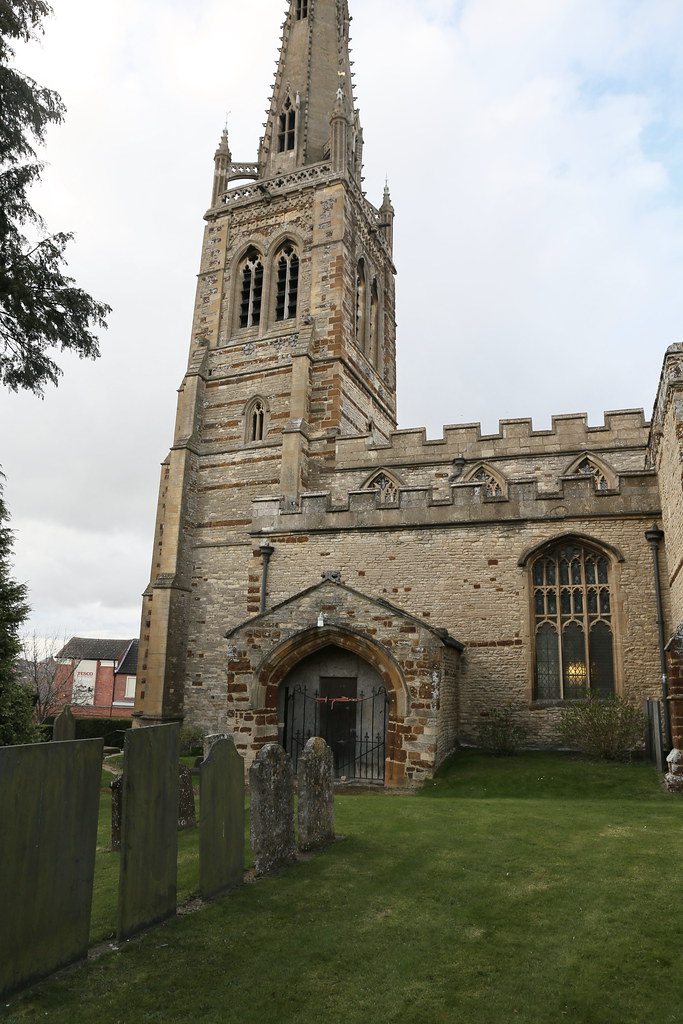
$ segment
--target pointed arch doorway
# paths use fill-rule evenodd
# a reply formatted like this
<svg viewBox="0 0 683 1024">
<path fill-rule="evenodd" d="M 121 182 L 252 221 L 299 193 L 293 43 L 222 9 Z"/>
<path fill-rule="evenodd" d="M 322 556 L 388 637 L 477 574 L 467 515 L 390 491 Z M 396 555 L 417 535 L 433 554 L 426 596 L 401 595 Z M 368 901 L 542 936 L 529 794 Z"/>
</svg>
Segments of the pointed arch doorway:
<svg viewBox="0 0 683 1024">
<path fill-rule="evenodd" d="M 358 654 L 332 643 L 305 657 L 291 668 L 280 684 L 278 699 L 278 718 L 281 743 L 292 758 L 295 767 L 308 739 L 320 735 L 329 745 L 333 753 L 335 778 L 384 782 L 389 698 L 379 671 Z"/>
</svg>

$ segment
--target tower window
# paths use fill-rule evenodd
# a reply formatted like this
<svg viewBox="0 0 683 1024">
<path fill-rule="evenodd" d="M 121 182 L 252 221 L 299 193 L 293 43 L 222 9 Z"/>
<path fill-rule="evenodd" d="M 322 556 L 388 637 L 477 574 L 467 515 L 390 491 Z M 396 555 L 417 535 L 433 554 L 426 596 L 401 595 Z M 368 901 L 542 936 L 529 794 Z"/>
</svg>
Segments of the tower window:
<svg viewBox="0 0 683 1024">
<path fill-rule="evenodd" d="M 242 283 L 240 299 L 240 327 L 244 328 L 259 325 L 260 319 L 263 285 L 263 264 L 260 254 L 252 247 L 247 254 L 242 269 Z"/>
<path fill-rule="evenodd" d="M 379 360 L 379 294 L 376 278 L 372 285 L 370 297 L 370 334 L 369 353 L 373 363 L 378 364 Z"/>
<path fill-rule="evenodd" d="M 278 128 L 278 152 L 292 151 L 295 147 L 296 112 L 289 96 L 284 105 L 283 112 L 279 115 Z"/>
<path fill-rule="evenodd" d="M 265 410 L 262 402 L 258 401 L 254 405 L 251 414 L 250 433 L 252 441 L 259 441 L 263 440 L 264 432 Z"/>
<path fill-rule="evenodd" d="M 586 547 L 565 543 L 536 559 L 531 566 L 534 605 L 535 663 L 534 698 L 538 700 L 575 700 L 584 697 L 589 690 L 598 696 L 605 697 L 615 694 L 615 682 L 612 617 L 612 600 L 609 578 L 609 563 L 605 556 Z"/>
<path fill-rule="evenodd" d="M 245 443 L 249 444 L 251 443 L 263 441 L 266 436 L 268 423 L 268 407 L 266 401 L 258 395 L 251 400 L 246 409 L 244 414 L 245 430 Z"/>
<path fill-rule="evenodd" d="M 287 244 L 281 249 L 277 264 L 276 320 L 280 321 L 296 317 L 297 307 L 299 267 L 299 258 L 292 244 Z"/>
<path fill-rule="evenodd" d="M 296 20 L 302 20 L 308 16 L 308 0 L 296 0 L 295 9 Z"/>
<path fill-rule="evenodd" d="M 363 259 L 359 259 L 357 267 L 355 306 L 355 328 L 356 344 L 364 353 L 366 345 L 367 317 L 366 310 L 367 297 L 366 292 L 366 283 L 365 264 Z"/>
</svg>

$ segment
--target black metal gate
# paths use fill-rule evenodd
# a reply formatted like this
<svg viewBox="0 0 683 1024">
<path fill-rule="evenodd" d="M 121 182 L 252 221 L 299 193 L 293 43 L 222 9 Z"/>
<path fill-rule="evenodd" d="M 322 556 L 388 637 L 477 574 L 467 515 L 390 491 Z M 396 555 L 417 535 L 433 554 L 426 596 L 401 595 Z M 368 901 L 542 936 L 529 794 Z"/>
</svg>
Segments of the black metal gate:
<svg viewBox="0 0 683 1024">
<path fill-rule="evenodd" d="M 385 767 L 388 697 L 385 687 L 374 688 L 367 697 L 362 691 L 354 697 L 344 693 L 345 686 L 336 687 L 339 692 L 332 696 L 324 692 L 325 686 L 311 693 L 305 685 L 297 685 L 285 689 L 283 745 L 292 758 L 295 770 L 306 743 L 311 737 L 319 736 L 326 740 L 333 753 L 335 777 L 340 778 L 383 781 Z"/>
</svg>

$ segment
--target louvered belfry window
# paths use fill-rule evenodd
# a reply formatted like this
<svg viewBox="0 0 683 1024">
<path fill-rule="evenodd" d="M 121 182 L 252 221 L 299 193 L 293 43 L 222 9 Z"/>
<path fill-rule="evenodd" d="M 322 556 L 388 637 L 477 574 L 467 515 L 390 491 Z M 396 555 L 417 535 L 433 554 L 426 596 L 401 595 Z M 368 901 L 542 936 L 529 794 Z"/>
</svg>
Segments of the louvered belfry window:
<svg viewBox="0 0 683 1024">
<path fill-rule="evenodd" d="M 295 146 L 296 111 L 289 96 L 284 105 L 283 112 L 279 115 L 278 124 L 278 152 L 285 152 L 294 150 Z"/>
<path fill-rule="evenodd" d="M 538 557 L 532 565 L 535 636 L 535 669 L 534 700 L 576 700 L 586 696 L 588 690 L 601 697 L 613 696 L 615 689 L 612 595 L 610 588 L 609 561 L 603 554 L 578 544 L 564 544 Z"/>
<path fill-rule="evenodd" d="M 297 307 L 299 268 L 299 258 L 293 246 L 287 243 L 281 250 L 277 263 L 276 321 L 280 321 L 296 317 Z"/>
<path fill-rule="evenodd" d="M 260 319 L 263 284 L 263 263 L 257 250 L 253 248 L 248 251 L 242 267 L 242 282 L 240 300 L 240 327 L 244 328 L 259 325 Z"/>
</svg>

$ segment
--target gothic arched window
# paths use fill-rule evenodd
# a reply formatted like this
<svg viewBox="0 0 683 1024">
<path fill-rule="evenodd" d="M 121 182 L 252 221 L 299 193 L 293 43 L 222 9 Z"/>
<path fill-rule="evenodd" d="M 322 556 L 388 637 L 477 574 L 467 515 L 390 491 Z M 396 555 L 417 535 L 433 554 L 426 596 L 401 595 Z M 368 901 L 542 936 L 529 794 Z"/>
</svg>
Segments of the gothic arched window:
<svg viewBox="0 0 683 1024">
<path fill-rule="evenodd" d="M 356 285 L 355 308 L 355 330 L 356 342 L 359 348 L 364 352 L 366 344 L 367 316 L 367 287 L 365 267 L 365 261 L 361 258 L 357 263 Z"/>
<path fill-rule="evenodd" d="M 379 500 L 381 504 L 387 504 L 394 505 L 398 504 L 399 496 L 399 486 L 395 480 L 388 476 L 385 472 L 381 471 L 374 476 L 366 483 L 365 488 L 377 491 L 379 495 Z"/>
<path fill-rule="evenodd" d="M 530 567 L 533 591 L 535 654 L 534 700 L 575 700 L 584 697 L 590 690 L 597 696 L 605 697 L 615 694 L 615 684 L 612 597 L 610 586 L 610 564 L 605 555 L 586 546 L 569 541 L 561 543 L 536 558 Z"/>
<path fill-rule="evenodd" d="M 296 20 L 300 20 L 305 19 L 308 15 L 308 0 L 296 0 L 295 8 Z"/>
<path fill-rule="evenodd" d="M 468 479 L 471 482 L 475 482 L 474 495 L 477 497 L 504 497 L 505 494 L 503 481 L 499 478 L 486 467 L 482 466 L 474 470 Z"/>
<path fill-rule="evenodd" d="M 375 278 L 372 284 L 370 295 L 370 336 L 369 349 L 370 357 L 375 364 L 378 363 L 379 317 L 379 295 L 377 282 Z"/>
<path fill-rule="evenodd" d="M 295 145 L 296 111 L 290 97 L 288 96 L 278 120 L 278 152 L 294 151 Z"/>
<path fill-rule="evenodd" d="M 277 267 L 276 316 L 276 320 L 280 321 L 296 317 L 297 307 L 299 268 L 299 258 L 295 249 L 291 243 L 287 242 L 280 249 L 276 257 Z"/>
<path fill-rule="evenodd" d="M 593 476 L 596 490 L 601 491 L 609 490 L 609 484 L 606 475 L 598 465 L 589 457 L 585 457 L 574 469 L 574 473 L 589 476 Z"/>
<path fill-rule="evenodd" d="M 264 399 L 258 396 L 250 401 L 245 411 L 245 442 L 248 443 L 263 441 L 266 435 L 268 408 Z"/>
<path fill-rule="evenodd" d="M 263 285 L 263 261 L 258 251 L 253 247 L 248 250 L 241 267 L 240 320 L 240 328 L 256 326 L 260 323 L 260 319 Z"/>
</svg>

